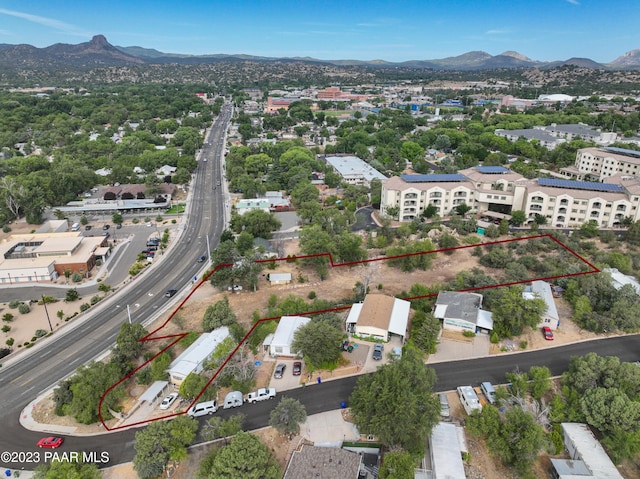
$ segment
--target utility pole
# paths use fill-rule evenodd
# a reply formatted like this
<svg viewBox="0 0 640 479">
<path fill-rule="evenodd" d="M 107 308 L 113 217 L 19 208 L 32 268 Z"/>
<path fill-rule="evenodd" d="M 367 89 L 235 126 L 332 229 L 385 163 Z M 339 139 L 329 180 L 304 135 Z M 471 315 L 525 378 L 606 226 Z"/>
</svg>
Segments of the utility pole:
<svg viewBox="0 0 640 479">
<path fill-rule="evenodd" d="M 44 295 L 42 295 L 42 298 L 43 304 L 48 322 L 51 332 L 53 332 L 53 330 L 52 326 L 48 312 Z"/>
</svg>

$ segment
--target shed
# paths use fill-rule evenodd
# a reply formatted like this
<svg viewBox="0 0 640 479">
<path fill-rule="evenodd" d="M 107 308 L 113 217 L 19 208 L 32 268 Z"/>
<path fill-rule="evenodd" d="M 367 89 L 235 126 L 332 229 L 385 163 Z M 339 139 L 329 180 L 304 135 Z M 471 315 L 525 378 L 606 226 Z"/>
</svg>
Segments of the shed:
<svg viewBox="0 0 640 479">
<path fill-rule="evenodd" d="M 367 294 L 363 303 L 354 303 L 347 318 L 347 327 L 348 331 L 359 336 L 366 336 L 385 341 L 389 341 L 389 334 L 398 335 L 404 343 L 407 332 L 411 302 L 381 294 Z"/>
<path fill-rule="evenodd" d="M 167 371 L 169 373 L 171 382 L 179 386 L 184 379 L 191 373 L 199 373 L 202 371 L 204 362 L 208 359 L 219 344 L 229 336 L 229 330 L 226 326 L 214 330 L 208 333 L 204 333 L 179 356 L 171 363 Z"/>
<path fill-rule="evenodd" d="M 273 356 L 296 356 L 291 350 L 291 345 L 294 335 L 298 328 L 307 324 L 312 320 L 310 318 L 297 316 L 282 316 L 279 322 L 276 330 L 269 344 L 269 353 Z"/>
<path fill-rule="evenodd" d="M 276 285 L 289 284 L 292 279 L 292 273 L 268 273 L 268 279 L 271 285 Z"/>
<path fill-rule="evenodd" d="M 138 398 L 138 402 L 142 403 L 145 402 L 152 404 L 159 398 L 164 395 L 169 383 L 166 381 L 156 381 Z"/>
</svg>

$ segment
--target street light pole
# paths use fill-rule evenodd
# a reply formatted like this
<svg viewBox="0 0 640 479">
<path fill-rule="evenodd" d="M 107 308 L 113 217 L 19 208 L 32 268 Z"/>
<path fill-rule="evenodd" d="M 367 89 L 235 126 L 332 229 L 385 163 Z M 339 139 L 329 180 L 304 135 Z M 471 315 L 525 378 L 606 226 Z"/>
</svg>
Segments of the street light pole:
<svg viewBox="0 0 640 479">
<path fill-rule="evenodd" d="M 51 332 L 53 332 L 53 330 L 52 326 L 48 312 L 44 295 L 42 295 L 42 298 L 43 304 L 48 322 Z"/>
</svg>

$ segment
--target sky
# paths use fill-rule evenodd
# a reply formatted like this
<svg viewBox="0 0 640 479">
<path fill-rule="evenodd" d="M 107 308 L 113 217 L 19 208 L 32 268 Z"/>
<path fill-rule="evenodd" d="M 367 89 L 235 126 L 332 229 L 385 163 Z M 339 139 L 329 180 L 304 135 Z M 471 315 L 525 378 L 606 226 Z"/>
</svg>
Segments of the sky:
<svg viewBox="0 0 640 479">
<path fill-rule="evenodd" d="M 326 0 L 112 0 L 99 2 L 70 0 L 0 0 L 0 43 L 33 45 L 41 48 L 56 43 L 76 44 L 89 41 L 93 35 L 103 34 L 112 45 L 151 48 L 167 53 L 200 54 L 244 54 L 271 57 L 311 57 L 319 59 L 342 59 L 399 61 L 440 59 L 480 50 L 495 56 L 510 49 L 538 61 L 565 60 L 574 57 L 583 57 L 607 64 L 630 50 L 640 49 L 640 1 L 636 0 Z"/>
</svg>

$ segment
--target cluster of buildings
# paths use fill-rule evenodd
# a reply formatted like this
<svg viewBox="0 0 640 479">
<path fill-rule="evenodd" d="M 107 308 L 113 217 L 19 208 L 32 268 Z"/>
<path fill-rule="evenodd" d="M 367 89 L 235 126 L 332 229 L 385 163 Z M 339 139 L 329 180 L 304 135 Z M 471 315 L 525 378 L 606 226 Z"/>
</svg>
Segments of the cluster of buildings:
<svg viewBox="0 0 640 479">
<path fill-rule="evenodd" d="M 104 262 L 110 253 L 106 236 L 88 237 L 84 236 L 78 231 L 67 231 L 68 225 L 66 220 L 46 222 L 36 233 L 20 234 L 14 234 L 0 243 L 0 284 L 5 285 L 39 282 L 51 282 L 65 275 L 65 271 L 86 275 L 95 267 L 98 260 Z"/>
<path fill-rule="evenodd" d="M 526 139 L 527 141 L 536 140 L 540 145 L 552 150 L 561 144 L 567 142 L 577 139 L 593 142 L 599 145 L 609 145 L 617 141 L 617 133 L 613 132 L 602 132 L 601 129 L 595 129 L 587 125 L 579 123 L 580 124 L 553 124 L 546 126 L 537 126 L 527 129 L 516 129 L 512 130 L 498 129 L 494 131 L 495 135 L 505 138 L 512 142 L 514 142 L 522 138 Z"/>
<path fill-rule="evenodd" d="M 600 227 L 610 228 L 621 226 L 628 219 L 635 221 L 640 220 L 640 177 L 634 173 L 640 164 L 640 156 L 637 151 L 610 147 L 601 149 L 587 148 L 578 151 L 575 168 L 570 169 L 565 173 L 575 172 L 575 177 L 595 178 L 602 182 L 584 181 L 560 178 L 544 178 L 528 179 L 503 166 L 479 166 L 459 171 L 455 174 L 400 175 L 382 182 L 381 212 L 387 214 L 397 208 L 396 220 L 411 221 L 421 216 L 428 206 L 433 207 L 439 216 L 449 216 L 458 205 L 467 204 L 476 213 L 493 212 L 507 215 L 516 210 L 523 210 L 526 214 L 528 223 L 533 222 L 538 214 L 546 217 L 547 224 L 557 227 L 578 227 L 592 219 Z"/>
</svg>

